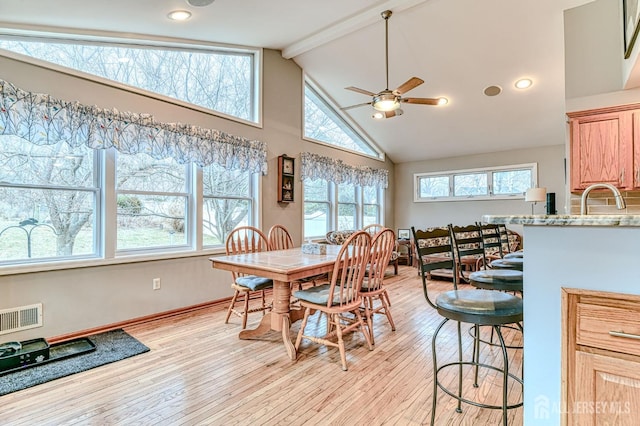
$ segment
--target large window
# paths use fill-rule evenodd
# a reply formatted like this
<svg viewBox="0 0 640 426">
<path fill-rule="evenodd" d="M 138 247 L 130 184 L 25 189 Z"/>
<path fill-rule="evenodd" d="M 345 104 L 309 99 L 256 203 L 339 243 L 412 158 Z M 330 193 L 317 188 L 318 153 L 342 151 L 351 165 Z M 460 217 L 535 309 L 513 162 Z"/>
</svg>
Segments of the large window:
<svg viewBox="0 0 640 426">
<path fill-rule="evenodd" d="M 65 142 L 49 145 L 37 145 L 15 136 L 1 135 L 0 141 L 0 264 L 6 265 L 121 257 L 136 254 L 166 253 L 221 247 L 229 231 L 239 225 L 258 225 L 255 201 L 258 197 L 257 173 L 229 171 L 217 165 L 199 168 L 191 164 L 179 164 L 173 159 L 156 160 L 146 154 L 129 155 L 118 153 L 113 149 L 93 150 L 83 145 L 73 148 Z M 109 174 L 115 176 L 115 185 L 103 184 Z M 115 199 L 115 205 L 104 205 L 102 199 Z M 203 196 L 198 196 L 195 190 L 198 186 L 203 188 Z M 197 227 L 196 217 L 202 218 Z"/>
<path fill-rule="evenodd" d="M 66 259 L 98 255 L 99 245 L 98 233 L 101 214 L 99 203 L 101 189 L 98 182 L 101 171 L 100 153 L 83 146 L 73 148 L 64 142 L 48 145 L 37 145 L 15 136 L 0 135 L 0 263 L 27 263 L 52 259 Z"/>
<path fill-rule="evenodd" d="M 74 36 L 75 40 L 45 39 L 23 37 L 0 40 L 0 48 L 36 58 L 131 86 L 149 92 L 251 122 L 258 122 L 257 73 L 258 51 L 221 49 L 203 46 L 176 44 L 142 46 L 143 41 L 138 40 L 135 46 L 117 40 L 85 41 Z"/>
<path fill-rule="evenodd" d="M 449 201 L 499 199 L 522 197 L 528 188 L 535 187 L 537 182 L 537 167 L 536 163 L 467 170 L 462 170 L 428 173 L 419 173 L 414 175 L 414 201 L 418 202 L 441 201 Z"/>
<path fill-rule="evenodd" d="M 322 179 L 309 180 L 303 180 L 304 204 L 304 239 L 311 239 L 323 238 L 330 230 L 347 230 L 360 229 L 369 224 L 382 223 L 381 213 L 382 209 L 383 189 L 372 186 L 359 186 L 347 183 L 334 184 Z"/>
<path fill-rule="evenodd" d="M 204 197 L 202 209 L 203 220 L 202 227 L 204 247 L 209 247 L 224 244 L 228 235 L 235 227 L 254 224 L 253 218 L 255 185 L 250 172 L 236 171 L 228 171 L 215 164 L 203 168 L 203 191 Z"/>
<path fill-rule="evenodd" d="M 363 208 L 363 220 L 362 225 L 365 226 L 373 224 L 380 224 L 381 213 L 380 210 L 380 191 L 375 186 L 365 186 L 362 188 Z"/>
<path fill-rule="evenodd" d="M 337 114 L 333 106 L 327 101 L 328 97 L 321 95 L 320 89 L 307 79 L 305 80 L 304 105 L 304 137 L 311 140 L 320 142 L 358 153 L 363 154 L 377 158 L 382 158 L 383 156 L 380 151 L 375 148 L 372 143 L 366 140 L 361 134 L 362 132 L 355 131 L 355 125 L 350 125 L 344 118 Z"/>
<path fill-rule="evenodd" d="M 352 184 L 343 183 L 338 185 L 338 223 L 337 230 L 349 230 L 356 229 L 357 217 L 357 210 L 358 204 L 356 200 L 356 187 Z"/>
<path fill-rule="evenodd" d="M 138 154 L 132 155 L 118 154 L 116 164 L 117 228 L 117 250 L 127 250 L 175 247 L 187 247 L 189 238 L 187 214 L 190 188 L 188 176 L 189 168 L 185 165 L 178 164 L 172 159 L 157 160 L 146 154 Z"/>
<path fill-rule="evenodd" d="M 304 235 L 305 239 L 309 238 L 324 237 L 328 231 L 331 223 L 331 205 L 328 182 L 323 179 L 316 179 L 314 180 L 305 180 L 303 184 L 304 200 Z"/>
</svg>

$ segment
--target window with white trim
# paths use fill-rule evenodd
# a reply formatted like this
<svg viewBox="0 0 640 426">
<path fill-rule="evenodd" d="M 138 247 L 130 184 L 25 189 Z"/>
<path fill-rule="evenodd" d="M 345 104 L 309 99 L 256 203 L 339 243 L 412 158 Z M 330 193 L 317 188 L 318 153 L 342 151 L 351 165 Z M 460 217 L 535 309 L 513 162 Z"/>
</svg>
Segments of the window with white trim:
<svg viewBox="0 0 640 426">
<path fill-rule="evenodd" d="M 65 142 L 49 145 L 37 145 L 13 135 L 0 135 L 0 265 L 9 265 L 122 257 L 135 254 L 183 252 L 222 246 L 230 230 L 239 225 L 258 225 L 255 199 L 259 199 L 258 174 L 245 171 L 229 171 L 216 164 L 201 168 L 191 164 L 179 164 L 173 159 L 156 160 L 145 154 L 127 155 L 110 150 L 94 150 L 82 145 L 73 148 Z M 116 207 L 103 205 L 104 193 L 115 191 Z M 102 234 L 114 239 L 115 252 L 106 250 Z M 104 185 L 106 175 L 115 175 L 115 186 Z M 196 209 L 203 211 L 200 225 L 195 227 Z M 203 197 L 196 195 L 202 178 Z M 113 157 L 115 161 L 104 161 L 108 157 Z M 199 237 L 203 243 L 195 244 Z"/>
<path fill-rule="evenodd" d="M 524 164 L 473 169 L 414 174 L 414 202 L 446 201 L 484 200 L 522 198 L 527 189 L 537 186 L 537 163 L 532 163 Z"/>
<path fill-rule="evenodd" d="M 120 153 L 116 156 L 117 240 L 117 251 L 179 247 L 187 248 L 190 244 L 189 222 L 187 217 L 190 193 L 189 177 L 190 169 L 188 165 L 179 164 L 172 158 L 157 160 L 144 153 L 130 155 Z"/>
<path fill-rule="evenodd" d="M 337 211 L 338 223 L 337 230 L 351 230 L 356 229 L 358 216 L 357 212 L 358 208 L 358 204 L 356 200 L 356 188 L 353 184 L 347 183 L 342 183 L 338 185 L 338 200 Z"/>
<path fill-rule="evenodd" d="M 160 44 L 143 40 L 101 39 L 84 39 L 79 35 L 51 38 L 36 34 L 32 36 L 1 36 L 0 48 L 32 57 L 137 88 L 152 96 L 165 100 L 169 98 L 250 122 L 258 122 L 260 105 L 258 85 L 259 50 L 220 48 L 214 46 L 177 43 Z"/>
<path fill-rule="evenodd" d="M 319 87 L 305 77 L 303 134 L 306 139 L 327 144 L 346 150 L 380 159 L 384 157 L 381 151 L 375 147 L 373 143 L 363 136 L 363 131 L 358 129 L 355 123 L 348 123 L 346 118 L 337 113 L 338 108 L 328 101 L 329 97 L 323 94 Z"/>
<path fill-rule="evenodd" d="M 237 170 L 229 171 L 216 164 L 212 164 L 203 168 L 202 172 L 203 180 L 202 230 L 204 247 L 212 247 L 224 244 L 229 233 L 238 226 L 248 226 L 254 224 L 255 210 L 256 206 L 254 202 L 257 186 L 255 176 L 249 172 Z"/>
<path fill-rule="evenodd" d="M 308 180 L 303 180 L 304 204 L 304 213 L 303 234 L 305 239 L 315 239 L 324 238 L 327 232 L 334 230 L 349 230 L 360 229 L 367 225 L 382 222 L 381 212 L 382 208 L 381 202 L 385 190 L 374 186 L 360 186 L 348 183 L 334 184 L 322 179 Z"/>
<path fill-rule="evenodd" d="M 57 260 L 66 260 L 98 256 L 100 252 L 100 225 L 102 214 L 99 201 L 102 197 L 101 178 L 101 153 L 83 146 L 73 147 L 64 142 L 47 145 L 33 144 L 19 137 L 10 135 L 0 135 L 0 263 L 30 263 Z"/>
<path fill-rule="evenodd" d="M 305 180 L 303 183 L 304 205 L 304 215 L 303 226 L 304 230 L 303 234 L 305 239 L 319 238 L 324 237 L 329 230 L 332 222 L 331 217 L 331 203 L 329 191 L 329 185 L 327 181 L 323 179 L 315 179 L 313 180 Z"/>
</svg>

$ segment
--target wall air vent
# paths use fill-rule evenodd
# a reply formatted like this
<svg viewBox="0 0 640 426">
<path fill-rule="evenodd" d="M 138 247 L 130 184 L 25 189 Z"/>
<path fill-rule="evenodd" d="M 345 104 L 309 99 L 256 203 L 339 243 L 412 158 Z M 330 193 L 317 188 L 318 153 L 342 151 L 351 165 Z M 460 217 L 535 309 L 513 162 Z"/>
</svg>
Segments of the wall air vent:
<svg viewBox="0 0 640 426">
<path fill-rule="evenodd" d="M 10 333 L 42 326 L 42 303 L 38 303 L 31 305 L 6 309 L 0 309 L 0 335 Z"/>
</svg>

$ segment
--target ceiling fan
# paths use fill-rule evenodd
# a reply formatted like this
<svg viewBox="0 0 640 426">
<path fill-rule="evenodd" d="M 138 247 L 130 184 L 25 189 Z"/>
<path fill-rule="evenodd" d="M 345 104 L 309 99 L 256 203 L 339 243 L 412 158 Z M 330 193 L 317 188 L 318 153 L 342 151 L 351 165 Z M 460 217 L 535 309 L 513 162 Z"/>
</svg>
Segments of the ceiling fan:
<svg viewBox="0 0 640 426">
<path fill-rule="evenodd" d="M 366 105 L 372 105 L 375 110 L 373 114 L 373 118 L 389 118 L 403 114 L 400 104 L 405 103 L 429 105 L 442 105 L 448 102 L 446 98 L 403 98 L 402 95 L 425 82 L 421 79 L 414 76 L 399 86 L 394 90 L 389 90 L 389 69 L 388 38 L 388 21 L 392 14 L 391 10 L 385 10 L 380 14 L 385 21 L 385 55 L 386 77 L 386 88 L 378 93 L 374 93 L 370 91 L 351 86 L 345 89 L 368 95 L 372 97 L 372 101 L 342 108 L 342 110 L 346 110 L 359 107 Z"/>
</svg>

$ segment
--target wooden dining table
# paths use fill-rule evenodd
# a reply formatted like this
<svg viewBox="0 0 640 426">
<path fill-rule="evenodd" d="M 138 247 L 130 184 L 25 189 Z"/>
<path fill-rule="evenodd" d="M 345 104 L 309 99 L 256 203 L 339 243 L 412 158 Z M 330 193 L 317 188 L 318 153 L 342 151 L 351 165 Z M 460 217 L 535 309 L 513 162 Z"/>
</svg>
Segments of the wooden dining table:
<svg viewBox="0 0 640 426">
<path fill-rule="evenodd" d="M 291 360 L 296 360 L 296 350 L 291 340 L 289 331 L 291 324 L 303 317 L 303 309 L 292 309 L 291 302 L 291 282 L 332 271 L 341 245 L 326 245 L 326 254 L 311 254 L 303 253 L 300 247 L 291 249 L 222 256 L 215 256 L 210 258 L 213 268 L 273 279 L 273 306 L 271 311 L 264 315 L 257 328 L 244 330 L 239 333 L 239 339 L 249 339 L 261 336 L 273 330 L 281 332 L 284 345 Z"/>
</svg>

